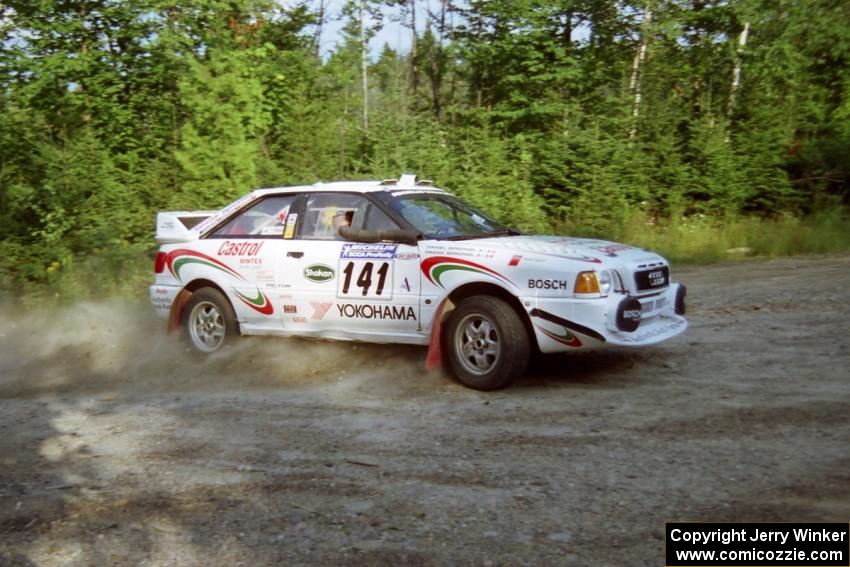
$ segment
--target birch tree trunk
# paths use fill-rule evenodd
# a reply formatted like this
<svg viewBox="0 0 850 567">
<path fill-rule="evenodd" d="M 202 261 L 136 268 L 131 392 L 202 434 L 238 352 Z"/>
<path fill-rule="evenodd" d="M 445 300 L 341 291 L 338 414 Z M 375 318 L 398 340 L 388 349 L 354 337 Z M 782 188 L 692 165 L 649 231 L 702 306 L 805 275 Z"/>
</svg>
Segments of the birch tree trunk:
<svg viewBox="0 0 850 567">
<path fill-rule="evenodd" d="M 324 11 L 325 7 L 325 0 L 320 0 L 319 5 L 318 19 L 316 31 L 315 36 L 315 43 L 316 57 L 320 58 L 321 43 L 322 29 L 325 17 Z"/>
<path fill-rule="evenodd" d="M 410 58 L 410 89 L 414 97 L 418 89 L 418 70 L 417 57 L 418 39 L 416 25 L 416 0 L 410 0 L 412 40 Z"/>
<path fill-rule="evenodd" d="M 439 123 L 441 119 L 442 99 L 441 101 L 442 79 L 441 59 L 443 56 L 443 46 L 445 30 L 445 22 L 446 0 L 441 0 L 440 13 L 437 44 L 433 51 L 431 59 L 431 79 L 432 103 L 435 120 Z M 428 29 L 431 29 L 430 12 Z"/>
<path fill-rule="evenodd" d="M 652 7 L 650 2 L 646 2 L 644 18 L 641 28 L 641 39 L 639 49 L 634 58 L 629 87 L 629 91 L 633 98 L 632 119 L 633 123 L 629 133 L 629 139 L 634 139 L 637 133 L 637 122 L 639 118 L 642 92 L 641 91 L 641 72 L 646 56 L 649 38 L 649 29 L 652 19 Z"/>
<path fill-rule="evenodd" d="M 346 151 L 345 144 L 346 124 L 348 117 L 348 87 L 346 87 L 345 91 L 342 116 L 339 119 L 339 135 L 338 158 L 339 179 L 345 178 L 345 169 Z"/>
<path fill-rule="evenodd" d="M 750 22 L 745 22 L 744 28 L 739 36 L 738 46 L 736 52 L 736 58 L 733 73 L 732 82 L 727 107 L 727 118 L 731 121 L 735 106 L 737 93 L 739 89 L 742 69 L 742 59 L 746 44 L 749 32 Z M 725 141 L 729 143 L 729 134 L 727 130 Z"/>
<path fill-rule="evenodd" d="M 367 50 L 368 46 L 367 41 L 365 25 L 366 10 L 365 4 L 365 0 L 360 0 L 359 7 L 361 51 L 361 67 L 362 85 L 363 107 L 363 124 L 364 134 L 368 135 L 369 126 L 368 119 L 368 83 Z"/>
</svg>

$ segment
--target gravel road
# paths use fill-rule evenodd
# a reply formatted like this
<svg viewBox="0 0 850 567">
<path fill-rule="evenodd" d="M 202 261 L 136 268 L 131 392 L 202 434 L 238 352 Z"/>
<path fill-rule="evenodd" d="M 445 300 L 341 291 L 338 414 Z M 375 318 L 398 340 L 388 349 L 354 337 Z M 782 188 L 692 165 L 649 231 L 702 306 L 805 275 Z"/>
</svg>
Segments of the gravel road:
<svg viewBox="0 0 850 567">
<path fill-rule="evenodd" d="M 487 394 L 463 388 L 441 373 L 423 371 L 423 348 L 247 338 L 232 353 L 202 362 L 193 361 L 168 337 L 146 307 L 117 301 L 38 310 L 0 308 L 0 565 L 371 565 L 662 565 L 664 521 L 850 521 L 850 255 L 796 258 L 674 269 L 674 278 L 688 285 L 690 328 L 682 337 L 646 350 L 615 350 L 539 359 L 523 380 L 507 390 Z"/>
</svg>

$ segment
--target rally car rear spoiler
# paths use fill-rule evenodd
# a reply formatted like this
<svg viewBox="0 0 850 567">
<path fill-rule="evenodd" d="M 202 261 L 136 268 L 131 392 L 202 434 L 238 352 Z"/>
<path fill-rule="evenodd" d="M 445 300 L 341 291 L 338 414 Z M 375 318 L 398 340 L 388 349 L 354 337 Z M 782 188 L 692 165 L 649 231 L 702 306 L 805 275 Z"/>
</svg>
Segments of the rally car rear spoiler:
<svg viewBox="0 0 850 567">
<path fill-rule="evenodd" d="M 155 238 L 158 243 L 163 244 L 186 242 L 197 240 L 198 236 L 198 232 L 194 228 L 203 221 L 216 213 L 216 211 L 195 211 L 191 212 L 181 211 L 175 211 L 173 212 L 161 212 L 157 214 L 156 225 L 156 233 Z"/>
</svg>

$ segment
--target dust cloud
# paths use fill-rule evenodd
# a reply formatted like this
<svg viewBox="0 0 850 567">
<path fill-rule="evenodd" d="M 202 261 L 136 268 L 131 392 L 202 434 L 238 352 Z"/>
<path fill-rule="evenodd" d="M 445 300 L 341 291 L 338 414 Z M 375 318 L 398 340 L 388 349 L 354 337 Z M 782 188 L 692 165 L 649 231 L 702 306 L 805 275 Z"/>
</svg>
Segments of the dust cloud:
<svg viewBox="0 0 850 567">
<path fill-rule="evenodd" d="M 370 379 L 391 380 L 400 375 L 423 373 L 425 349 L 418 347 L 293 339 L 273 337 L 247 337 L 237 341 L 225 351 L 208 356 L 200 355 L 188 346 L 179 333 L 167 335 L 165 322 L 154 315 L 147 304 L 114 299 L 101 302 L 85 302 L 26 310 L 0 305 L 0 396 L 8 398 L 55 394 L 59 396 L 75 391 L 122 391 L 142 393 L 164 391 L 309 386 L 334 383 L 357 372 L 368 371 Z"/>
</svg>

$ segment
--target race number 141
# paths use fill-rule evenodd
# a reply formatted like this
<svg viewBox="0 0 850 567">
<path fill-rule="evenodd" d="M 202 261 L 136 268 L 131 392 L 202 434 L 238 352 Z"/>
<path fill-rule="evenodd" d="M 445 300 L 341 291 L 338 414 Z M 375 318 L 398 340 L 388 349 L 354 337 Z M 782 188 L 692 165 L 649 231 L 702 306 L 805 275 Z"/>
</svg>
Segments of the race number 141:
<svg viewBox="0 0 850 567">
<path fill-rule="evenodd" d="M 381 299 L 390 299 L 392 294 L 391 262 L 377 262 L 369 260 L 355 260 L 346 262 L 341 270 L 342 275 L 339 296 L 365 297 Z"/>
</svg>

